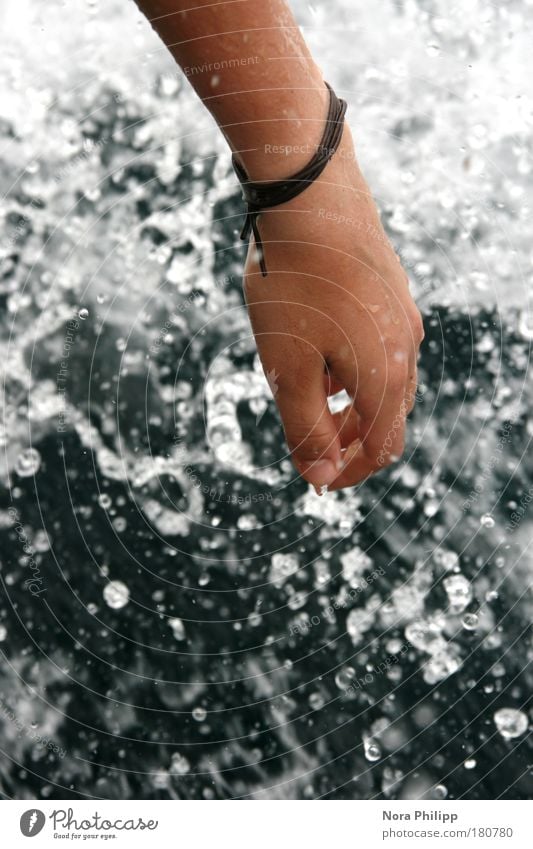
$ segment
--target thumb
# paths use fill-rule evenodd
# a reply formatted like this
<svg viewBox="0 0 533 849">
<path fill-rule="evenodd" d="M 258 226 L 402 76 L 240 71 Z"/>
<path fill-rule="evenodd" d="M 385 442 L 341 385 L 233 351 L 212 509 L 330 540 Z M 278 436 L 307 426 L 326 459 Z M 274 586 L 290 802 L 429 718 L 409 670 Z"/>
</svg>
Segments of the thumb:
<svg viewBox="0 0 533 849">
<path fill-rule="evenodd" d="M 324 383 L 324 369 L 322 361 L 307 361 L 306 365 L 305 378 L 301 379 L 297 369 L 288 369 L 292 374 L 280 375 L 279 388 L 275 399 L 281 416 L 288 445 L 295 465 L 300 474 L 321 493 L 322 489 L 332 484 L 339 475 L 342 467 L 341 445 L 334 419 L 329 409 Z"/>
</svg>

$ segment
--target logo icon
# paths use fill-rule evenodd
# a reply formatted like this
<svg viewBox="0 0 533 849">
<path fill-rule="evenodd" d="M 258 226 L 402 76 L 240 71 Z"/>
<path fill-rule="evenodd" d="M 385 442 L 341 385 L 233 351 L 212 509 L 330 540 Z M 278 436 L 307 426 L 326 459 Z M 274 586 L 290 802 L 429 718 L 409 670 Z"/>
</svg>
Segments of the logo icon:
<svg viewBox="0 0 533 849">
<path fill-rule="evenodd" d="M 44 826 L 46 819 L 43 812 L 37 809 L 31 809 L 22 814 L 20 821 L 20 829 L 23 835 L 27 837 L 33 837 L 40 833 Z"/>
</svg>

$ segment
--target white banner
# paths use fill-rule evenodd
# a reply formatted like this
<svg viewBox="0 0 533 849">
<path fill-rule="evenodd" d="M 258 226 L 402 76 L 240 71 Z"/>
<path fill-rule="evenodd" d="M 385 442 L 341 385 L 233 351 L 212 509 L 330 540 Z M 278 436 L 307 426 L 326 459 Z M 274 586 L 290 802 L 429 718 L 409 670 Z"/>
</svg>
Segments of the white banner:
<svg viewBox="0 0 533 849">
<path fill-rule="evenodd" d="M 128 847 L 197 847 L 203 849 L 282 849 L 339 846 L 343 849 L 369 849 L 373 847 L 475 847 L 494 846 L 512 849 L 529 849 L 532 845 L 531 827 L 532 803 L 512 801 L 412 802 L 340 801 L 333 802 L 243 801 L 147 801 L 40 801 L 33 806 L 26 801 L 6 801 L 1 804 L 2 832 L 1 847 L 57 847 L 69 841 L 82 845 Z"/>
</svg>

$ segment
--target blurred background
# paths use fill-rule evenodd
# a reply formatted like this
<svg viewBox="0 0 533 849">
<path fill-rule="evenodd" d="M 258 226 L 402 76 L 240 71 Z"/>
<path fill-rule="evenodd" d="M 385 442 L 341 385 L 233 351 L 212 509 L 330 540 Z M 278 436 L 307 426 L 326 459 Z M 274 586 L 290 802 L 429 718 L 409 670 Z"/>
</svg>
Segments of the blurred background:
<svg viewBox="0 0 533 849">
<path fill-rule="evenodd" d="M 522 799 L 531 796 L 532 572 L 533 489 L 531 348 L 532 196 L 531 0 L 494 5 L 476 0 L 293 1 L 293 8 L 325 76 L 346 100 L 361 165 L 378 201 L 384 224 L 408 271 L 425 321 L 419 402 L 411 418 L 408 446 L 401 462 L 359 488 L 319 498 L 292 470 L 270 390 L 259 365 L 240 289 L 242 203 L 225 144 L 180 72 L 130 0 L 4 0 L 1 11 L 0 98 L 0 332 L 3 412 L 0 430 L 0 792 L 4 798 Z"/>
</svg>

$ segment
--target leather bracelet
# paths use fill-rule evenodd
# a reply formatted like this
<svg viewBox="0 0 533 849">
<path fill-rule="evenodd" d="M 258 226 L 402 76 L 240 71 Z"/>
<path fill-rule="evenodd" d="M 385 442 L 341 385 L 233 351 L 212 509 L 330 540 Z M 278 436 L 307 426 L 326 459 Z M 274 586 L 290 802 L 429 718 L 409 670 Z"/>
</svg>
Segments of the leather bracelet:
<svg viewBox="0 0 533 849">
<path fill-rule="evenodd" d="M 233 154 L 232 163 L 237 176 L 241 184 L 243 199 L 247 205 L 246 217 L 240 236 L 241 240 L 248 239 L 252 231 L 259 254 L 259 263 L 263 278 L 268 275 L 263 246 L 257 223 L 258 216 L 267 209 L 286 203 L 302 193 L 323 171 L 338 148 L 342 135 L 347 104 L 344 100 L 338 98 L 332 88 L 326 83 L 329 93 L 329 107 L 324 132 L 315 154 L 307 165 L 291 177 L 278 181 L 251 181 L 242 165 Z"/>
</svg>

